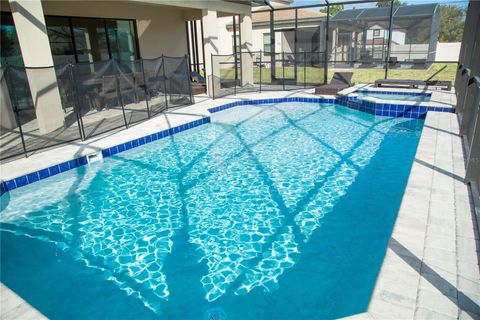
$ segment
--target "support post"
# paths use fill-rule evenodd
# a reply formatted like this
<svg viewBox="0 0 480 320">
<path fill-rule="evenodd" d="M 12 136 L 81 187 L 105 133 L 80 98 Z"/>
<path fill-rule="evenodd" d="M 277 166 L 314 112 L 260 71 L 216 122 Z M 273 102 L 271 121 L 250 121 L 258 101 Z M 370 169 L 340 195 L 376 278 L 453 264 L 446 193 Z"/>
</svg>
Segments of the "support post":
<svg viewBox="0 0 480 320">
<path fill-rule="evenodd" d="M 326 84 L 328 81 L 328 62 L 329 34 L 329 29 L 330 9 L 330 3 L 326 0 L 325 1 L 327 5 L 327 13 L 325 37 L 326 44 L 325 42 L 324 62 L 324 83 Z"/>
<path fill-rule="evenodd" d="M 304 60 L 303 58 L 304 62 L 304 88 L 306 88 L 306 53 L 304 50 Z"/>
<path fill-rule="evenodd" d="M 285 91 L 285 64 L 284 55 L 284 51 L 282 51 L 282 77 L 283 91 Z"/>
<path fill-rule="evenodd" d="M 185 23 L 186 31 L 187 47 L 187 52 L 189 55 L 190 57 L 191 52 L 190 48 L 190 44 L 189 27 L 189 21 L 186 21 Z M 192 62 L 189 59 L 188 63 L 189 65 L 189 69 L 191 69 Z"/>
<path fill-rule="evenodd" d="M 260 50 L 260 56 L 259 73 L 259 78 L 260 84 L 259 83 L 260 94 L 262 91 L 262 50 Z"/>
<path fill-rule="evenodd" d="M 240 15 L 240 21 L 241 59 L 241 83 L 242 87 L 248 85 L 253 85 L 253 57 L 252 26 L 252 22 L 251 15 Z"/>
<path fill-rule="evenodd" d="M 275 42 L 274 21 L 274 11 L 273 7 L 271 7 L 270 14 L 270 54 L 271 72 L 271 76 L 272 84 L 275 79 L 276 81 L 276 57 Z"/>
<path fill-rule="evenodd" d="M 219 46 L 218 27 L 217 12 L 212 10 L 206 9 L 202 9 L 202 18 L 204 29 L 204 39 L 205 57 L 210 57 L 206 59 L 205 58 L 206 68 L 204 69 L 208 70 L 209 75 L 206 75 L 208 79 L 207 84 L 207 93 L 210 97 L 214 98 L 214 92 L 220 89 L 220 85 L 218 81 L 215 81 L 215 78 L 219 79 L 220 74 L 220 70 L 219 66 L 213 63 L 218 64 L 218 61 L 214 61 L 213 56 L 218 54 Z"/>
<path fill-rule="evenodd" d="M 236 20 L 236 16 L 233 16 L 233 41 L 234 45 L 233 49 L 234 59 L 234 68 L 235 81 L 238 81 L 238 67 L 237 69 L 238 64 L 238 60 L 237 43 L 237 37 Z"/>
<path fill-rule="evenodd" d="M 53 61 L 41 0 L 9 0 L 9 2 L 24 63 L 29 86 L 37 120 L 40 134 L 45 134 L 64 127 L 64 123 L 65 113 L 62 106 L 60 93 L 54 68 L 51 68 Z"/>
<path fill-rule="evenodd" d="M 388 35 L 387 52 L 385 68 L 385 74 L 384 78 L 387 79 L 390 60 L 391 43 L 393 19 L 393 12 L 394 2 L 395 1 L 391 0 L 390 7 L 390 15 L 389 26 Z"/>
<path fill-rule="evenodd" d="M 206 66 L 205 68 L 206 62 L 205 63 L 206 58 L 205 54 L 204 37 L 204 33 L 203 20 L 200 20 L 201 31 L 202 49 L 202 59 L 203 63 L 204 77 L 206 77 Z"/>
</svg>

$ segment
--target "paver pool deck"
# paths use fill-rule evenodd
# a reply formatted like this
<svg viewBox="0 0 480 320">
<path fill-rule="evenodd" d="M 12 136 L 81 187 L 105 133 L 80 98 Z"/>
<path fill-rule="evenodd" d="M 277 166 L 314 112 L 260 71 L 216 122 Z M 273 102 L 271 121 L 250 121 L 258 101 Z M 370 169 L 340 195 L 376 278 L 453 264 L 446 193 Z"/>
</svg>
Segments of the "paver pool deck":
<svg viewBox="0 0 480 320">
<path fill-rule="evenodd" d="M 464 184 L 465 166 L 462 139 L 458 134 L 458 124 L 456 115 L 452 113 L 429 112 L 427 116 L 396 222 L 367 312 L 348 318 L 355 319 L 480 319 L 480 304 L 479 237 L 473 199 L 468 186 Z M 207 109 L 239 100 L 291 97 L 316 97 L 310 89 L 302 91 L 251 93 L 211 100 L 204 96 L 196 97 L 197 104 L 168 110 L 163 114 L 129 129 L 35 154 L 30 157 L 0 164 L 0 178 L 6 180 L 128 141 L 156 132 L 202 118 L 210 115 Z M 4 318 L 7 310 L 14 310 L 10 304 L 17 299 L 4 299 L 2 290 L 0 318 Z M 454 104 L 454 93 L 435 93 L 435 97 L 447 104 Z M 8 312 L 8 319 L 22 318 L 22 313 Z M 25 306 L 19 309 L 32 308 L 25 301 Z"/>
</svg>

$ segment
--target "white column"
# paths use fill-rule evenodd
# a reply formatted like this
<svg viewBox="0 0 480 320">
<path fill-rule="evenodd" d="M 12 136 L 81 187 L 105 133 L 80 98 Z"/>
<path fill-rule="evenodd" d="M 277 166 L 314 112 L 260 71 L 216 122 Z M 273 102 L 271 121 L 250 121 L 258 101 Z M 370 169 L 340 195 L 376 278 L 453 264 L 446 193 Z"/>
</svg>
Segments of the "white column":
<svg viewBox="0 0 480 320">
<path fill-rule="evenodd" d="M 14 115 L 10 97 L 4 73 L 0 77 L 0 125 L 7 130 L 12 130 L 17 128 L 16 120 Z M 6 71 L 1 71 L 4 72 Z"/>
<path fill-rule="evenodd" d="M 253 85 L 253 57 L 252 50 L 253 52 L 252 33 L 252 23 L 251 14 L 246 15 L 240 15 L 240 27 L 241 49 L 242 53 L 241 56 L 242 62 L 241 66 L 241 70 L 242 86 L 249 85 Z"/>
<path fill-rule="evenodd" d="M 18 39 L 25 67 L 42 67 L 53 66 L 53 61 L 43 11 L 42 5 L 40 0 L 9 0 Z M 60 95 L 57 83 L 55 72 L 53 68 L 47 69 L 27 69 L 27 76 L 38 123 L 40 133 L 44 134 L 64 126 L 64 112 L 62 108 Z"/>
<path fill-rule="evenodd" d="M 213 10 L 205 9 L 202 12 L 202 17 L 204 32 L 205 63 L 206 70 L 207 84 L 207 94 L 211 97 L 213 97 L 214 90 L 215 91 L 219 92 L 220 88 L 220 67 L 218 61 L 218 59 L 214 61 L 212 66 L 212 55 L 219 54 L 219 40 L 218 33 L 217 12 Z"/>
</svg>

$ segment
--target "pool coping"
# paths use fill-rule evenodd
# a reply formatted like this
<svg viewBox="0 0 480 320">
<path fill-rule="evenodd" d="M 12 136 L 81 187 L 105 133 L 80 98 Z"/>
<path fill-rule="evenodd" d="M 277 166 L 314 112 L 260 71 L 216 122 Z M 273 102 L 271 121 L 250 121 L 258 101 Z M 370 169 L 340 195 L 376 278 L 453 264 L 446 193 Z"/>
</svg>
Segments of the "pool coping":
<svg viewBox="0 0 480 320">
<path fill-rule="evenodd" d="M 49 319 L 41 313 L 27 302 L 6 286 L 2 283 L 0 283 L 0 294 L 2 302 L 1 307 L 1 320 L 28 319 L 34 319 L 38 320 Z"/>
<path fill-rule="evenodd" d="M 7 192 L 53 176 L 88 164 L 88 158 L 92 155 L 101 154 L 101 159 L 175 134 L 210 122 L 210 115 L 233 107 L 252 104 L 266 104 L 286 102 L 336 103 L 357 110 L 370 113 L 379 116 L 387 116 L 413 118 L 424 118 L 429 111 L 452 112 L 453 108 L 445 108 L 439 107 L 410 109 L 401 104 L 388 105 L 382 104 L 378 109 L 375 103 L 368 102 L 366 106 L 350 101 L 344 101 L 342 94 L 335 96 L 322 96 L 314 95 L 312 90 L 286 91 L 269 92 L 258 94 L 246 94 L 214 100 L 206 100 L 190 106 L 174 109 L 134 127 L 109 135 L 105 135 L 95 138 L 35 154 L 31 157 L 12 161 L 0 165 L 0 196 Z M 173 119 L 168 119 L 167 114 L 172 115 Z M 76 150 L 71 151 L 72 146 L 77 146 Z M 71 152 L 61 152 L 69 148 Z M 187 109 L 193 109 L 188 112 L 183 112 Z M 159 118 L 161 123 L 157 124 Z"/>
<path fill-rule="evenodd" d="M 470 188 L 463 181 L 465 170 L 462 137 L 458 135 L 458 123 L 456 115 L 445 113 L 428 113 L 426 119 L 402 201 L 368 308 L 367 312 L 349 316 L 344 319 L 437 319 L 480 318 L 480 296 L 479 243 L 477 215 Z"/>
<path fill-rule="evenodd" d="M 444 95 L 450 92 L 441 92 L 430 90 L 398 88 L 400 89 L 388 88 L 377 88 L 370 85 L 361 85 L 349 88 L 340 92 L 337 96 L 338 103 L 347 107 L 379 116 L 414 118 L 425 118 L 426 112 L 430 111 L 445 112 L 455 112 L 455 105 L 451 99 L 445 99 Z M 374 97 L 357 96 L 359 92 L 370 92 L 374 94 L 380 93 L 395 96 L 401 95 L 414 96 L 426 96 L 430 97 L 430 101 L 409 101 L 381 99 Z"/>
</svg>

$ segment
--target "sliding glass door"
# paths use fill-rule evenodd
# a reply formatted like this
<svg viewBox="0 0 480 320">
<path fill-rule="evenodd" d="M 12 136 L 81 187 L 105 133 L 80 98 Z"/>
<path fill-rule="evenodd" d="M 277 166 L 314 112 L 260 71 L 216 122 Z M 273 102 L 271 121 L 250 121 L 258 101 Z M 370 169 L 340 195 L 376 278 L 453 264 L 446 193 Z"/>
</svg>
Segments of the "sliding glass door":
<svg viewBox="0 0 480 320">
<path fill-rule="evenodd" d="M 47 31 L 50 43 L 51 50 L 53 58 L 54 64 L 74 63 L 76 62 L 74 46 L 68 17 L 58 17 L 50 16 L 46 18 Z"/>
<path fill-rule="evenodd" d="M 108 37 L 109 44 L 111 52 L 112 58 L 122 60 L 129 60 L 131 61 L 137 59 L 138 56 L 136 48 L 136 35 L 135 31 L 134 22 L 130 20 L 106 20 L 106 25 Z"/>
<path fill-rule="evenodd" d="M 104 19 L 86 18 L 71 18 L 78 62 L 92 62 L 106 60 L 110 59 L 110 55 L 108 47 L 107 38 Z"/>
<path fill-rule="evenodd" d="M 7 13 L 1 12 L 0 29 L 0 62 L 2 66 L 9 65 L 19 66 L 23 66 L 23 61 L 19 44 L 13 20 L 11 13 Z"/>
<path fill-rule="evenodd" d="M 46 22 L 53 58 L 55 64 L 82 62 L 94 62 L 108 60 L 112 58 L 131 61 L 139 58 L 137 43 L 137 38 L 134 20 L 124 20 L 95 18 L 46 16 Z"/>
</svg>

